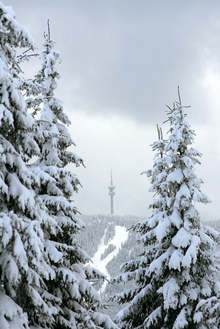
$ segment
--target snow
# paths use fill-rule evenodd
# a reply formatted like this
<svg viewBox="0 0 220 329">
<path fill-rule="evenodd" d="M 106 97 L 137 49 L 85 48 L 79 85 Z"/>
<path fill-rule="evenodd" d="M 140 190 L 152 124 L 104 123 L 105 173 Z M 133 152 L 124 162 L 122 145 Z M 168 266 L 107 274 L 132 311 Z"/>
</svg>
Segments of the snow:
<svg viewBox="0 0 220 329">
<path fill-rule="evenodd" d="M 101 329 L 104 323 L 105 324 L 105 328 L 108 329 L 108 328 L 111 329 L 120 329 L 115 325 L 114 325 L 109 317 L 106 318 L 106 316 L 100 313 L 96 312 L 95 312 L 93 316 L 93 317 L 95 321 L 97 325 L 98 323 L 98 327 L 99 325 Z"/>
<path fill-rule="evenodd" d="M 161 317 L 161 313 L 162 307 L 160 306 L 157 308 L 156 308 L 144 322 L 144 323 L 146 326 L 146 328 L 148 328 L 152 325 L 153 325 L 156 319 Z"/>
<path fill-rule="evenodd" d="M 167 176 L 167 181 L 170 182 L 176 182 L 178 183 L 182 182 L 183 178 L 182 170 L 179 168 L 177 168 Z"/>
<path fill-rule="evenodd" d="M 0 257 L 0 265 L 2 272 L 2 278 L 7 278 L 8 281 L 15 285 L 16 284 L 17 284 L 20 278 L 18 267 L 16 263 L 14 258 L 9 254 L 2 253 Z"/>
<path fill-rule="evenodd" d="M 161 242 L 162 241 L 164 237 L 166 237 L 169 232 L 170 228 L 170 222 L 168 217 L 165 218 L 161 217 L 163 218 L 159 218 L 159 223 L 158 224 L 155 230 L 157 239 Z M 159 217 L 159 215 L 157 216 Z"/>
<path fill-rule="evenodd" d="M 179 229 L 181 225 L 182 221 L 180 214 L 177 208 L 174 208 L 172 215 L 170 217 L 171 223 L 177 227 Z"/>
<path fill-rule="evenodd" d="M 25 251 L 24 246 L 21 240 L 21 238 L 18 232 L 16 230 L 14 233 L 14 241 L 13 250 L 13 254 L 18 260 L 22 267 L 26 269 L 26 271 L 28 267 L 27 266 L 28 261 L 27 256 Z"/>
<path fill-rule="evenodd" d="M 52 241 L 50 245 L 49 244 L 46 250 L 50 258 L 53 262 L 57 263 L 62 259 L 63 255 L 62 253 L 58 251 L 56 247 L 52 244 Z"/>
<path fill-rule="evenodd" d="M 110 279 L 110 275 L 106 267 L 109 262 L 117 255 L 123 243 L 125 243 L 128 238 L 128 233 L 125 227 L 117 225 L 116 227 L 115 225 L 115 233 L 114 237 L 105 244 L 104 242 L 106 238 L 107 230 L 109 228 L 106 228 L 103 236 L 98 247 L 96 252 L 92 258 L 91 263 L 92 266 L 96 268 L 104 274 L 109 281 Z M 112 245 L 116 248 L 115 249 L 103 259 L 101 257 L 106 250 L 110 246 L 108 245 Z M 102 286 L 100 291 L 103 293 L 106 287 L 107 283 L 107 281 L 105 281 Z"/>
<path fill-rule="evenodd" d="M 1 242 L 4 249 L 5 248 L 11 239 L 13 234 L 11 224 L 11 220 L 6 214 L 2 214 L 1 212 L 0 217 L 0 232 L 2 232 L 5 234 L 2 234 L 1 238 Z"/>
<path fill-rule="evenodd" d="M 176 235 L 172 238 L 172 243 L 175 247 L 180 248 L 180 247 L 185 248 L 190 245 L 190 244 L 192 237 L 191 233 L 189 233 L 184 227 L 180 228 Z"/>
<path fill-rule="evenodd" d="M 26 314 L 24 314 L 22 309 L 9 297 L 4 294 L 4 293 L 0 291 L 0 328 L 3 329 L 23 329 L 27 328 L 28 329 L 27 320 Z"/>
<path fill-rule="evenodd" d="M 9 190 L 8 195 L 14 198 L 15 200 L 17 197 L 19 204 L 20 208 L 24 211 L 27 206 L 31 209 L 32 208 L 35 206 L 34 196 L 33 191 L 29 190 L 21 183 L 16 174 L 8 174 L 8 186 Z"/>
<path fill-rule="evenodd" d="M 200 242 L 200 241 L 199 237 L 195 236 L 193 236 L 192 239 L 191 244 L 188 248 L 185 255 L 183 256 L 182 265 L 186 267 L 190 267 L 191 265 L 192 264 L 190 263 L 195 264 L 197 259 L 197 254 Z"/>
<path fill-rule="evenodd" d="M 180 289 L 178 284 L 175 278 L 172 278 L 166 282 L 162 288 L 163 295 L 164 301 L 164 308 L 167 309 L 171 308 L 174 309 L 177 307 L 178 303 L 178 293 Z"/>
<path fill-rule="evenodd" d="M 180 188 L 178 192 L 176 194 L 176 199 L 175 204 L 177 207 L 178 209 L 179 207 L 179 203 L 181 198 L 183 197 L 189 199 L 190 199 L 191 196 L 190 191 L 186 184 L 184 183 L 183 183 Z"/>
<path fill-rule="evenodd" d="M 187 318 L 186 320 L 187 314 L 186 310 L 184 307 L 178 315 L 174 324 L 173 329 L 183 329 L 187 327 L 188 323 Z"/>
<path fill-rule="evenodd" d="M 172 254 L 169 261 L 169 269 L 173 269 L 178 270 L 180 271 L 181 267 L 181 263 L 183 256 L 181 252 L 179 251 L 181 250 L 175 250 Z"/>
<path fill-rule="evenodd" d="M 160 256 L 153 261 L 152 262 L 149 267 L 148 269 L 149 273 L 154 273 L 158 275 L 160 274 L 163 266 L 166 261 L 169 257 L 171 253 L 171 248 L 168 249 Z"/>
</svg>

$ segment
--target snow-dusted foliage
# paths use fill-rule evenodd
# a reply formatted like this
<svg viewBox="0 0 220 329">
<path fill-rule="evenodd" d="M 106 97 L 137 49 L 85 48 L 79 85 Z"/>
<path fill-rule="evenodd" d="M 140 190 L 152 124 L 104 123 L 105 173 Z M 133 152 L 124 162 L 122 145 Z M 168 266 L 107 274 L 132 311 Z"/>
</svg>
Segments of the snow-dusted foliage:
<svg viewBox="0 0 220 329">
<path fill-rule="evenodd" d="M 104 277 L 98 272 L 84 265 L 90 260 L 80 246 L 76 238 L 76 233 L 82 228 L 82 224 L 78 218 L 78 212 L 73 201 L 73 194 L 78 191 L 80 183 L 77 177 L 70 169 L 73 165 L 78 166 L 82 164 L 82 160 L 72 150 L 74 144 L 67 128 L 70 122 L 63 109 L 61 101 L 55 97 L 55 91 L 59 75 L 56 69 L 56 65 L 59 60 L 59 54 L 55 51 L 53 42 L 50 38 L 50 29 L 45 37 L 44 47 L 41 55 L 42 67 L 34 79 L 41 88 L 41 93 L 37 98 L 42 100 L 41 111 L 38 115 L 37 123 L 38 127 L 37 133 L 41 154 L 31 166 L 34 174 L 39 184 L 37 201 L 45 212 L 44 231 L 44 245 L 46 254 L 50 261 L 50 265 L 53 270 L 53 274 L 48 279 L 44 281 L 50 298 L 50 302 L 58 312 L 53 317 L 54 323 L 48 328 L 59 329 L 92 329 L 101 328 L 112 329 L 117 328 L 109 317 L 97 312 L 101 304 L 100 296 L 90 282 L 96 281 Z"/>
<path fill-rule="evenodd" d="M 114 279 L 115 282 L 134 280 L 136 284 L 135 288 L 123 292 L 114 297 L 120 303 L 128 303 L 123 310 L 118 313 L 116 317 L 122 328 L 155 329 L 215 329 L 220 328 L 220 301 L 219 288 L 217 284 L 214 251 L 217 234 L 213 231 L 206 229 L 200 222 L 199 214 L 195 207 L 195 202 L 208 203 L 207 197 L 200 191 L 201 180 L 197 178 L 194 172 L 194 166 L 199 163 L 200 153 L 191 147 L 195 134 L 186 120 L 186 107 L 182 106 L 180 98 L 168 112 L 168 119 L 170 126 L 166 142 L 159 133 L 159 141 L 153 144 L 153 149 L 156 153 L 153 168 L 145 173 L 151 178 L 151 190 L 154 194 L 154 198 L 150 207 L 152 211 L 150 217 L 135 225 L 133 229 L 141 234 L 141 240 L 143 244 L 143 254 L 138 258 L 130 261 L 122 265 L 123 274 Z"/>
<path fill-rule="evenodd" d="M 28 328 L 25 311 L 32 323 L 37 322 L 40 317 L 43 324 L 46 319 L 52 312 L 47 302 L 49 298 L 46 294 L 44 280 L 54 274 L 52 269 L 48 267 L 49 259 L 44 250 L 44 236 L 41 225 L 44 213 L 36 199 L 36 191 L 38 187 L 38 182 L 28 163 L 32 158 L 40 155 L 40 149 L 35 138 L 35 121 L 27 112 L 25 103 L 19 89 L 17 58 L 17 48 L 28 49 L 32 47 L 32 42 L 28 34 L 16 21 L 12 9 L 3 6 L 0 2 L 0 120 L 0 286 L 2 290 L 0 299 L 1 329 L 16 328 Z"/>
</svg>

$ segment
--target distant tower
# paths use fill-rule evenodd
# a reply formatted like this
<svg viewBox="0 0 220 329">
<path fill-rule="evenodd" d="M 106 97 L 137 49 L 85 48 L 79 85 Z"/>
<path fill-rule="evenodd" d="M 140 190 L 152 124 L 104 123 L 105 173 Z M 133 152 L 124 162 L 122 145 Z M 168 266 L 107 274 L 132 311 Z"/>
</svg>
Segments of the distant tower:
<svg viewBox="0 0 220 329">
<path fill-rule="evenodd" d="M 109 191 L 110 199 L 111 215 L 115 214 L 114 213 L 114 204 L 115 186 L 113 184 L 112 172 L 111 170 L 111 175 L 110 186 L 108 187 Z"/>
</svg>

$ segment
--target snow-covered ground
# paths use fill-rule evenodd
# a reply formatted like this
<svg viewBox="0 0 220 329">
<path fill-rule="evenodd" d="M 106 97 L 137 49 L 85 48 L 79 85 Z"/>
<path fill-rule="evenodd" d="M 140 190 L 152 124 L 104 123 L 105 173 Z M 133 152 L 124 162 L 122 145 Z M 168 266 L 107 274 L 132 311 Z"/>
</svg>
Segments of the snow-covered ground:
<svg viewBox="0 0 220 329">
<path fill-rule="evenodd" d="M 110 275 L 106 267 L 109 262 L 117 255 L 123 243 L 125 243 L 128 238 L 128 233 L 125 227 L 117 225 L 116 227 L 115 225 L 115 234 L 113 238 L 109 240 L 107 244 L 104 243 L 106 236 L 107 232 L 107 228 L 106 228 L 103 236 L 98 247 L 97 251 L 92 258 L 91 263 L 92 266 L 96 268 L 104 274 L 107 278 L 108 279 L 110 279 Z M 102 259 L 104 253 L 110 245 L 112 245 L 116 248 L 104 258 Z M 104 281 L 100 290 L 101 293 L 103 293 L 106 287 L 108 281 Z"/>
</svg>

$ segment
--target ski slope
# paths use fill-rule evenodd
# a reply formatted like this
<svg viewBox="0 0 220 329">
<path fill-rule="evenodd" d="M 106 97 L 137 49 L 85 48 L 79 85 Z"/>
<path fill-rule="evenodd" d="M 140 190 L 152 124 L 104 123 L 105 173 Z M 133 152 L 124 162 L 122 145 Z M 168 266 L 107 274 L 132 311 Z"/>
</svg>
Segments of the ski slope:
<svg viewBox="0 0 220 329">
<path fill-rule="evenodd" d="M 109 240 L 107 244 L 104 243 L 106 236 L 108 228 L 106 228 L 103 236 L 98 247 L 97 251 L 92 258 L 91 263 L 92 266 L 96 268 L 104 274 L 109 281 L 111 277 L 106 267 L 109 262 L 117 255 L 121 248 L 122 244 L 126 242 L 128 238 L 128 233 L 125 227 L 117 225 L 116 227 L 115 225 L 115 234 L 112 239 Z M 112 244 L 115 248 L 112 252 L 107 255 L 103 260 L 102 256 L 107 249 Z M 101 293 L 103 293 L 106 287 L 108 281 L 104 281 L 100 290 Z"/>
</svg>

